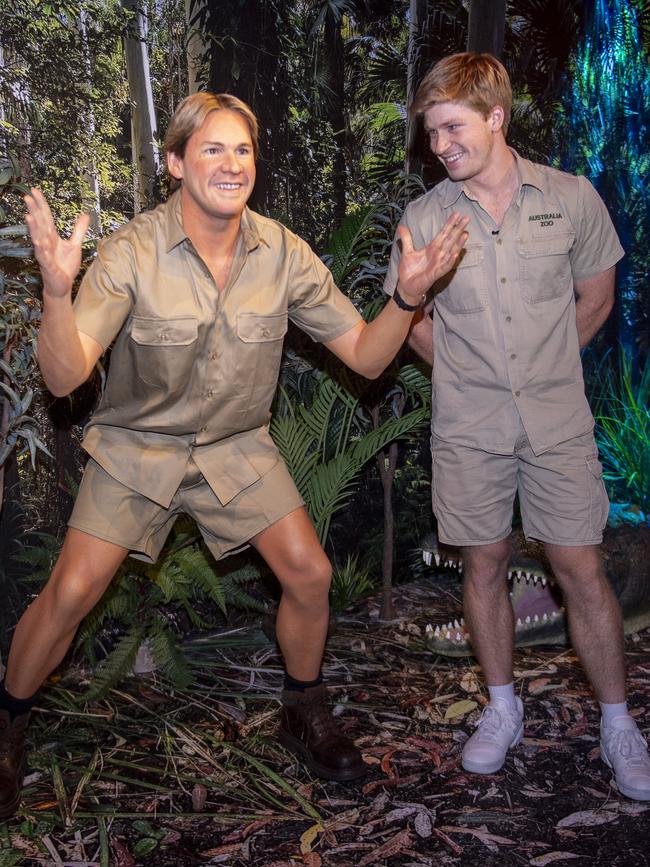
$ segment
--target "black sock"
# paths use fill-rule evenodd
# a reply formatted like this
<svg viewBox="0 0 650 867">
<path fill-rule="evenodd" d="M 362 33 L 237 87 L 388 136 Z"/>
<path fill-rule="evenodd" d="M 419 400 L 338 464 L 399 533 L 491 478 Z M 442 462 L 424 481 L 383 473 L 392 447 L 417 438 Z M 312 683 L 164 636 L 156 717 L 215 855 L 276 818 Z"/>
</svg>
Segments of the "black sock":
<svg viewBox="0 0 650 867">
<path fill-rule="evenodd" d="M 30 711 L 37 697 L 38 693 L 26 699 L 17 699 L 5 689 L 4 678 L 0 683 L 0 710 L 7 710 L 12 721 L 18 716 L 22 715 Z"/>
<path fill-rule="evenodd" d="M 302 681 L 294 679 L 285 669 L 284 682 L 284 689 L 290 691 L 304 692 L 306 689 L 319 686 L 323 683 L 322 673 L 319 673 L 317 678 L 311 681 Z"/>
</svg>

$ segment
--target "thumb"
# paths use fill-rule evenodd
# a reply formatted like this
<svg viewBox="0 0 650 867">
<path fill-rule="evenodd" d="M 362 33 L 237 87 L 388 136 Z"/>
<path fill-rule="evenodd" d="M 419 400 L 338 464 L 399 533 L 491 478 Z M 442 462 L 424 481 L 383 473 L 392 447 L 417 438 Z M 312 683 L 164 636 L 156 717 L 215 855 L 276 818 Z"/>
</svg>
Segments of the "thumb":
<svg viewBox="0 0 650 867">
<path fill-rule="evenodd" d="M 88 230 L 90 224 L 91 216 L 89 213 L 81 213 L 76 221 L 69 240 L 74 244 L 81 245 Z"/>
<path fill-rule="evenodd" d="M 413 252 L 414 247 L 413 246 L 412 236 L 408 227 L 402 224 L 397 227 L 397 234 L 398 238 L 401 243 L 401 251 L 403 255 Z"/>
</svg>

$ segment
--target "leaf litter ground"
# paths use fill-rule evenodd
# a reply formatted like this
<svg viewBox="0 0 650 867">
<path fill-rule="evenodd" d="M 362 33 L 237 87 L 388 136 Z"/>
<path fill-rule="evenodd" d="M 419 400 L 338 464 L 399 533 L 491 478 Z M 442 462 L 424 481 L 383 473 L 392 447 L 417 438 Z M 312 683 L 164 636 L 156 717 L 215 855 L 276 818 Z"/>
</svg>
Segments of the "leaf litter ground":
<svg viewBox="0 0 650 867">
<path fill-rule="evenodd" d="M 526 736 L 498 774 L 481 777 L 464 773 L 459 753 L 486 701 L 475 660 L 434 657 L 423 642 L 427 623 L 443 623 L 460 616 L 459 583 L 451 574 L 396 587 L 395 598 L 399 619 L 392 624 L 378 623 L 379 600 L 363 600 L 342 618 L 328 643 L 324 671 L 342 728 L 361 745 L 370 770 L 364 780 L 350 784 L 324 783 L 314 778 L 275 741 L 282 671 L 275 649 L 256 624 L 187 641 L 186 648 L 197 676 L 193 689 L 179 693 L 158 679 L 131 679 L 103 701 L 81 709 L 73 700 L 85 684 L 85 672 L 75 668 L 46 690 L 34 716 L 33 742 L 24 801 L 17 819 L 0 826 L 0 866 L 185 867 L 207 863 L 244 867 L 339 867 L 459 865 L 539 865 L 577 863 L 626 867 L 650 864 L 650 806 L 621 797 L 599 756 L 597 714 L 594 699 L 573 651 L 556 647 L 521 649 L 516 656 L 516 685 L 526 705 Z M 650 629 L 627 639 L 629 704 L 643 731 L 650 729 Z"/>
</svg>

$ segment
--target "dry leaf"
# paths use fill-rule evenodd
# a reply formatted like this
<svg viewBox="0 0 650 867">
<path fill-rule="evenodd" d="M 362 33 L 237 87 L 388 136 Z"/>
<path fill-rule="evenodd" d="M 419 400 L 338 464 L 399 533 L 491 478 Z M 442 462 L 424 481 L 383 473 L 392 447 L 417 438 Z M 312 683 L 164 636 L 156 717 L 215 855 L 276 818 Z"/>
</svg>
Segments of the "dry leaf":
<svg viewBox="0 0 650 867">
<path fill-rule="evenodd" d="M 414 822 L 414 829 L 419 837 L 425 839 L 429 838 L 433 832 L 433 823 L 427 810 L 421 810 L 416 814 Z"/>
<path fill-rule="evenodd" d="M 465 673 L 461 679 L 460 685 L 463 690 L 469 693 L 474 693 L 479 691 L 479 683 L 476 674 L 470 670 Z"/>
<path fill-rule="evenodd" d="M 193 788 L 191 793 L 192 805 L 192 810 L 195 812 L 203 812 L 207 799 L 207 788 L 202 784 L 196 783 Z"/>
<path fill-rule="evenodd" d="M 321 867 L 322 863 L 322 859 L 320 855 L 314 852 L 309 852 L 304 854 L 303 855 L 303 864 L 307 867 Z"/>
<path fill-rule="evenodd" d="M 364 856 L 359 862 L 359 867 L 367 867 L 378 862 L 389 858 L 400 853 L 411 845 L 411 836 L 408 828 L 393 837 L 381 846 Z"/>
<path fill-rule="evenodd" d="M 595 826 L 609 823 L 619 818 L 617 813 L 605 810 L 597 811 L 588 810 L 586 811 L 578 811 L 567 816 L 562 819 L 556 824 L 556 828 L 563 829 L 574 827 L 580 827 Z"/>
<path fill-rule="evenodd" d="M 303 833 L 300 838 L 300 851 L 303 856 L 311 852 L 311 845 L 317 837 L 323 830 L 323 825 L 318 821 Z"/>
<path fill-rule="evenodd" d="M 453 703 L 447 709 L 444 716 L 445 720 L 462 717 L 468 714 L 479 706 L 477 704 L 474 700 L 464 699 Z"/>
<path fill-rule="evenodd" d="M 567 852 L 557 851 L 538 856 L 528 862 L 531 867 L 543 867 L 556 861 L 576 859 L 578 858 L 585 857 L 579 855 Z"/>
</svg>

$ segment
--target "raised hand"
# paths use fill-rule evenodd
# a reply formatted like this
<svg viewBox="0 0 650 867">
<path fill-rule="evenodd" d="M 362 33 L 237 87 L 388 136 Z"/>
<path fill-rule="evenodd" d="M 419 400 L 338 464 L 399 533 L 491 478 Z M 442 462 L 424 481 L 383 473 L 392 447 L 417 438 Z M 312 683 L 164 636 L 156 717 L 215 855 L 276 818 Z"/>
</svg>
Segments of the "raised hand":
<svg viewBox="0 0 650 867">
<path fill-rule="evenodd" d="M 398 269 L 398 282 L 400 293 L 406 300 L 416 303 L 435 281 L 446 274 L 455 264 L 468 236 L 466 229 L 469 222 L 469 217 L 461 217 L 459 213 L 454 213 L 431 242 L 420 249 L 415 249 L 410 231 L 405 225 L 398 226 L 397 234 L 401 244 L 401 256 Z"/>
<path fill-rule="evenodd" d="M 70 293 L 74 280 L 80 270 L 82 245 L 90 220 L 90 214 L 81 214 L 77 219 L 70 238 L 65 240 L 57 233 L 50 208 L 41 190 L 34 188 L 23 198 L 27 207 L 26 223 L 29 230 L 36 258 L 40 267 L 44 286 L 44 293 L 53 297 L 63 297 Z"/>
</svg>

